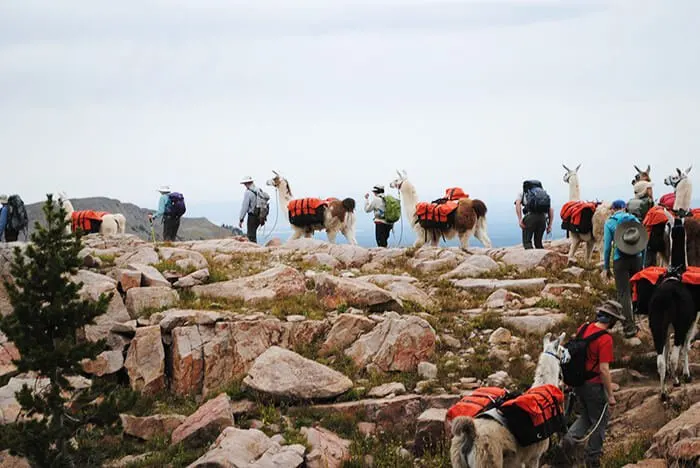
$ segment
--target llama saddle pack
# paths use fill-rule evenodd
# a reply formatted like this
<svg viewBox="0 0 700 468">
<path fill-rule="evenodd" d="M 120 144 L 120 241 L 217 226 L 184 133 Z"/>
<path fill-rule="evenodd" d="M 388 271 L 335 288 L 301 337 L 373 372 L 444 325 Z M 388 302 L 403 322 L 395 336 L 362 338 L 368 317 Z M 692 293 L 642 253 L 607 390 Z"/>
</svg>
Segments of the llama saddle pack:
<svg viewBox="0 0 700 468">
<path fill-rule="evenodd" d="M 305 227 L 313 225 L 323 224 L 325 211 L 329 203 L 336 199 L 331 198 L 327 199 L 313 198 L 294 199 L 288 203 L 288 207 L 289 220 L 292 225 L 301 227 Z"/>
<path fill-rule="evenodd" d="M 86 233 L 99 233 L 102 222 L 102 218 L 110 213 L 90 210 L 82 210 L 80 211 L 74 211 L 71 215 L 71 228 L 73 232 L 79 231 L 79 229 Z"/>
<path fill-rule="evenodd" d="M 448 410 L 446 419 L 449 423 L 455 418 L 461 416 L 476 417 L 490 417 L 487 412 L 494 409 L 498 410 L 506 422 L 506 425 L 521 446 L 527 446 L 547 439 L 555 433 L 566 431 L 566 422 L 564 416 L 564 396 L 561 390 L 553 385 L 548 384 L 534 387 L 519 395 L 510 393 L 503 389 L 495 387 L 485 387 L 475 390 L 472 394 L 465 397 Z"/>
<path fill-rule="evenodd" d="M 658 267 L 654 266 L 645 268 L 633 276 L 630 280 L 632 291 L 632 299 L 635 305 L 635 314 L 648 315 L 648 306 L 655 287 L 658 285 L 660 279 L 666 276 L 668 270 L 664 267 Z M 700 267 L 688 266 L 681 276 L 681 281 L 685 284 L 690 285 L 699 290 L 693 293 L 700 293 Z"/>
<path fill-rule="evenodd" d="M 659 201 L 659 205 L 667 209 L 672 210 L 674 206 L 675 202 L 675 197 L 676 199 L 675 193 L 671 192 L 664 195 L 660 197 Z"/>
<path fill-rule="evenodd" d="M 582 234 L 586 234 L 592 232 L 592 218 L 597 206 L 596 202 L 574 201 L 570 201 L 564 204 L 560 212 L 560 216 L 562 220 L 562 229 L 572 232 Z"/>
<path fill-rule="evenodd" d="M 454 224 L 454 214 L 459 205 L 459 200 L 469 198 L 469 195 L 465 193 L 463 189 L 459 187 L 446 188 L 445 196 L 431 202 L 421 202 L 416 205 L 416 210 L 417 222 L 425 229 L 446 229 Z"/>
<path fill-rule="evenodd" d="M 648 228 L 646 229 L 650 232 L 653 227 L 661 224 L 665 225 L 669 220 L 670 215 L 673 219 L 675 216 L 672 210 L 673 205 L 669 208 L 668 208 L 660 202 L 660 204 L 653 207 L 648 211 L 642 223 Z M 693 218 L 700 218 L 700 208 L 695 208 L 690 210 L 690 212 Z"/>
</svg>

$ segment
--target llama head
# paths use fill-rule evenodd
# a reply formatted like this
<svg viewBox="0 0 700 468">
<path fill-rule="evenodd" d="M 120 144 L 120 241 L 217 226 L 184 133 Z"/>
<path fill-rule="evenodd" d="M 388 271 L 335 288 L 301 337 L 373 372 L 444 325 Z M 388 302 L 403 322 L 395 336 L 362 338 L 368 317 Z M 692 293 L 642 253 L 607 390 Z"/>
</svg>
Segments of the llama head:
<svg viewBox="0 0 700 468">
<path fill-rule="evenodd" d="M 577 176 L 577 174 L 581 166 L 581 164 L 579 164 L 574 170 L 570 169 L 566 165 L 562 165 L 566 172 L 563 179 L 565 183 L 569 183 L 571 179 L 575 176 Z"/>
<path fill-rule="evenodd" d="M 63 192 L 56 192 L 58 193 L 54 193 L 53 198 L 58 204 L 62 204 L 66 201 L 68 201 L 67 193 Z"/>
<path fill-rule="evenodd" d="M 676 188 L 680 182 L 688 178 L 688 175 L 692 168 L 691 164 L 685 172 L 682 171 L 678 168 L 676 168 L 676 173 L 670 175 L 664 179 L 664 184 L 672 187 Z"/>
<path fill-rule="evenodd" d="M 271 186 L 277 189 L 283 188 L 286 192 L 286 195 L 290 197 L 292 196 L 291 189 L 287 180 L 276 171 L 273 170 L 274 177 L 266 181 L 266 186 Z"/>
<path fill-rule="evenodd" d="M 390 186 L 391 188 L 400 189 L 402 184 L 407 180 L 407 174 L 405 170 L 400 171 L 396 170 L 398 177 L 390 182 Z"/>
<path fill-rule="evenodd" d="M 552 339 L 552 333 L 547 333 L 543 339 L 543 353 L 550 354 L 560 358 L 562 349 L 561 345 L 563 341 L 566 337 L 566 333 L 563 333 L 556 338 L 557 339 Z"/>
<path fill-rule="evenodd" d="M 633 167 L 634 167 L 637 172 L 637 173 L 632 181 L 632 185 L 640 181 L 646 181 L 651 182 L 650 175 L 650 171 L 651 169 L 649 164 L 646 169 L 647 170 L 641 170 L 638 166 L 634 165 Z"/>
</svg>

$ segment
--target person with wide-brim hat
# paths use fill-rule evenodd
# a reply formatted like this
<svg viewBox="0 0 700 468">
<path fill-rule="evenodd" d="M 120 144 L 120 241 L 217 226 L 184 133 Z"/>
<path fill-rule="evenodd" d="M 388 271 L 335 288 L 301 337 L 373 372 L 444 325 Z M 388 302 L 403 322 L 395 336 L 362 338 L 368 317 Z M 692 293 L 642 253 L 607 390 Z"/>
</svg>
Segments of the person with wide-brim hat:
<svg viewBox="0 0 700 468">
<path fill-rule="evenodd" d="M 257 230 L 261 224 L 260 220 L 256 212 L 257 189 L 254 183 L 254 179 L 250 176 L 243 176 L 240 182 L 245 188 L 245 192 L 239 217 L 239 228 L 242 228 L 244 220 L 247 218 L 246 233 L 247 238 L 252 242 L 257 242 Z"/>
<path fill-rule="evenodd" d="M 630 281 L 631 277 L 642 269 L 643 261 L 643 253 L 648 242 L 648 235 L 646 229 L 635 216 L 625 211 L 626 205 L 623 200 L 617 200 L 612 203 L 613 213 L 605 223 L 604 236 L 604 275 L 609 278 L 614 271 L 614 276 L 617 293 L 617 300 L 622 306 L 622 314 L 625 318 L 623 325 L 625 338 L 629 339 L 628 344 L 637 345 L 642 343 L 636 336 L 638 330 L 633 315 Z M 611 253 L 613 258 L 612 273 L 610 266 Z"/>
<path fill-rule="evenodd" d="M 156 219 L 161 219 L 163 224 L 163 240 L 172 242 L 176 240 L 180 224 L 180 217 L 166 216 L 166 208 L 170 197 L 169 196 L 172 192 L 170 186 L 166 185 L 162 185 L 157 190 L 160 194 L 157 211 L 153 215 L 149 215 L 149 220 L 152 224 Z"/>
<path fill-rule="evenodd" d="M 390 234 L 394 224 L 387 222 L 385 218 L 386 207 L 385 194 L 385 190 L 384 186 L 380 184 L 375 184 L 372 189 L 373 196 L 370 200 L 369 192 L 365 194 L 365 205 L 364 209 L 366 213 L 374 213 L 375 235 L 375 239 L 378 247 L 387 247 Z"/>
</svg>

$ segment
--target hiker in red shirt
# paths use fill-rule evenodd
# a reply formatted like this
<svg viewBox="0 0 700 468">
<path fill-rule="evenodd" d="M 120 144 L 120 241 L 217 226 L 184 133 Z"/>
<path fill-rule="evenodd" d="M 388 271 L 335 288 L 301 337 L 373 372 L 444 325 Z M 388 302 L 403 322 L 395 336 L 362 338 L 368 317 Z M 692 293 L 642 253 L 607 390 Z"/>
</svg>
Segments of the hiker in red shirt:
<svg viewBox="0 0 700 468">
<path fill-rule="evenodd" d="M 560 442 L 560 452 L 553 467 L 568 467 L 576 465 L 578 448 L 585 446 L 584 453 L 585 467 L 590 468 L 600 467 L 600 459 L 607 425 L 610 413 L 609 408 L 616 405 L 609 365 L 613 360 L 613 338 L 608 332 L 617 322 L 625 320 L 620 302 L 608 300 L 596 309 L 596 322 L 583 324 L 577 331 L 577 338 L 595 337 L 586 343 L 585 382 L 573 389 L 580 407 L 580 415 Z"/>
</svg>

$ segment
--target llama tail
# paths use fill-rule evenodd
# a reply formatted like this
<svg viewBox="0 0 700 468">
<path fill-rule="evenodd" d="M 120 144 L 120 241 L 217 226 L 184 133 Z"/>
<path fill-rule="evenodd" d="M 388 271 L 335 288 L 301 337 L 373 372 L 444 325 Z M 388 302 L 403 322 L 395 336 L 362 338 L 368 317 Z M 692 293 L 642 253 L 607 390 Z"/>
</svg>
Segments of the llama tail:
<svg viewBox="0 0 700 468">
<path fill-rule="evenodd" d="M 468 455 L 472 450 L 476 436 L 476 430 L 473 418 L 469 417 L 458 417 L 453 420 L 452 427 L 453 438 L 451 451 L 453 459 L 453 466 L 460 466 L 458 465 L 454 465 L 454 460 L 455 456 L 459 456 L 463 466 L 468 466 L 467 463 Z"/>
<path fill-rule="evenodd" d="M 478 218 L 482 218 L 486 216 L 488 210 L 484 202 L 478 199 L 474 199 L 473 201 L 472 199 L 472 206 Z"/>
<path fill-rule="evenodd" d="M 354 212 L 356 205 L 356 201 L 352 198 L 344 198 L 346 199 L 342 200 L 342 204 L 345 209 L 348 213 L 350 213 Z"/>
</svg>

